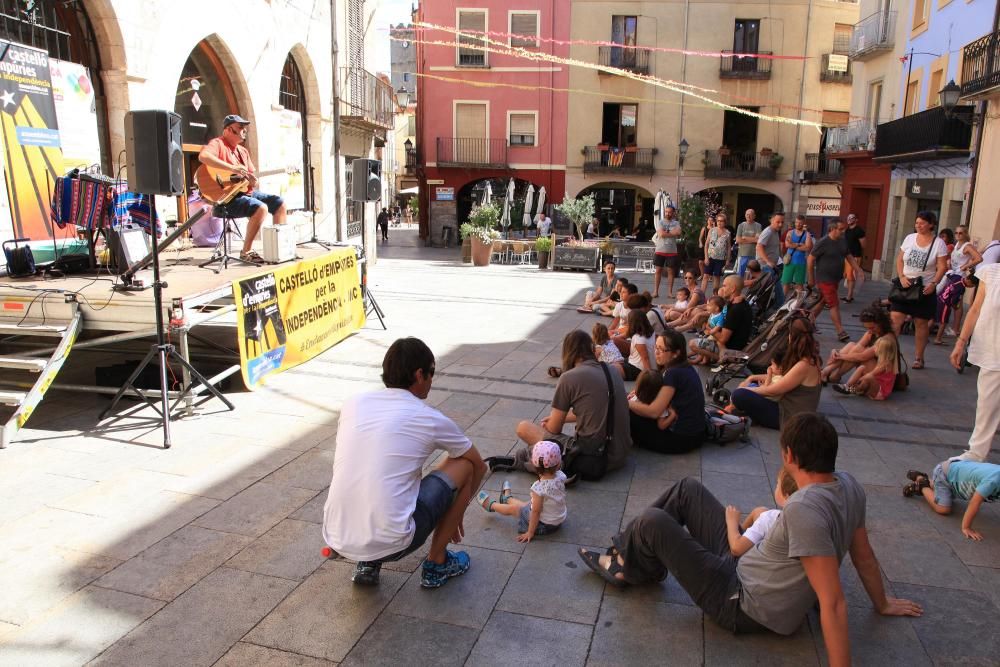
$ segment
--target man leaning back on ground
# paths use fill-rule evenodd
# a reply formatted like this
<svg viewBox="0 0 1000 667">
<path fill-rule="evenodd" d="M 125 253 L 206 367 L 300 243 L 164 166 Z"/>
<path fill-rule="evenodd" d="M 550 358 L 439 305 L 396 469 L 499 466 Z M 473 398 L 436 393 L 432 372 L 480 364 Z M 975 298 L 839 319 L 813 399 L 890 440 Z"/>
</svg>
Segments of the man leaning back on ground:
<svg viewBox="0 0 1000 667">
<path fill-rule="evenodd" d="M 396 561 L 417 550 L 433 532 L 428 556 L 423 560 L 421 586 L 434 589 L 443 585 L 449 578 L 463 574 L 471 566 L 467 552 L 446 550 L 448 542 L 460 542 L 464 533 L 463 518 L 466 507 L 487 469 L 477 449 L 453 421 L 423 402 L 430 391 L 435 368 L 434 355 L 424 342 L 413 337 L 396 340 L 384 356 L 382 379 L 386 388 L 354 396 L 344 402 L 339 419 L 332 479 L 324 512 L 323 539 L 340 555 L 358 561 L 352 581 L 359 584 L 377 585 L 382 562 Z M 448 455 L 437 469 L 421 478 L 422 469 L 429 456 L 439 449 Z"/>
</svg>

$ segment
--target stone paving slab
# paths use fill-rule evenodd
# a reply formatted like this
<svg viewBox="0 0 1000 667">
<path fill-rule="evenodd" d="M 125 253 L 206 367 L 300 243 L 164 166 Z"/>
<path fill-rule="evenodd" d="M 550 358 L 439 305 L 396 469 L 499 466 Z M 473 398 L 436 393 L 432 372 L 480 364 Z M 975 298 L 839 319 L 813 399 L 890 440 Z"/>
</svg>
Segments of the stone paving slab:
<svg viewBox="0 0 1000 667">
<path fill-rule="evenodd" d="M 97 655 L 97 662 L 200 665 L 461 664 L 818 664 L 827 660 L 815 613 L 793 636 L 735 637 L 706 620 L 672 577 L 657 585 L 622 590 L 606 586 L 578 561 L 578 544 L 596 549 L 672 484 L 688 475 L 701 479 L 725 504 L 773 506 L 772 492 L 781 461 L 778 433 L 754 426 L 750 442 L 707 447 L 673 458 L 635 449 L 623 469 L 568 492 L 570 516 L 563 530 L 525 545 L 516 541 L 516 521 L 471 507 L 466 515 L 464 546 L 474 558 L 469 573 L 434 592 L 419 588 L 420 566 L 428 546 L 384 568 L 377 590 L 352 586 L 350 562 L 322 560 L 320 531 L 340 406 L 347 397 L 378 387 L 383 351 L 399 335 L 421 336 L 437 354 L 437 372 L 428 402 L 456 419 L 484 455 L 509 453 L 516 447 L 515 423 L 547 415 L 556 382 L 544 370 L 559 363 L 560 338 L 572 328 L 589 329 L 598 318 L 575 313 L 575 304 L 600 276 L 516 266 L 466 267 L 457 262 L 457 251 L 421 248 L 397 232 L 369 280 L 387 314 L 390 330 L 372 325 L 317 358 L 273 379 L 262 392 L 230 391 L 236 413 L 208 404 L 200 416 L 175 422 L 175 447 L 162 451 L 157 419 L 147 410 L 94 427 L 107 398 L 54 392 L 38 408 L 22 438 L 0 453 L 0 658 L 23 664 L 81 664 Z M 912 387 L 881 404 L 824 392 L 820 404 L 841 436 L 839 466 L 865 483 L 868 525 L 888 594 L 914 598 L 926 607 L 923 619 L 878 618 L 848 558 L 841 569 L 855 662 L 862 664 L 990 663 L 999 652 L 990 622 L 1000 614 L 1000 507 L 985 506 L 975 522 L 986 541 L 967 542 L 959 531 L 963 503 L 947 518 L 899 492 L 908 468 L 929 469 L 964 446 L 974 416 L 975 371 L 960 376 L 947 367 L 947 348 L 931 347 L 926 371 L 911 373 Z M 519 497 L 527 497 L 532 475 L 512 473 L 487 476 L 483 486 L 495 494 L 508 477 Z M 858 303 L 844 307 L 847 329 L 855 338 L 862 331 L 853 315 L 883 287 L 867 283 Z M 66 377 L 88 378 L 97 355 L 72 355 Z M 498 285 L 533 291 L 533 302 L 496 297 Z M 832 329 L 821 316 L 823 352 L 832 347 Z M 626 272 L 643 290 L 651 287 L 651 274 Z M 468 326 L 453 327 L 455 311 L 470 314 Z M 903 337 L 904 352 L 912 356 L 912 337 Z"/>
</svg>

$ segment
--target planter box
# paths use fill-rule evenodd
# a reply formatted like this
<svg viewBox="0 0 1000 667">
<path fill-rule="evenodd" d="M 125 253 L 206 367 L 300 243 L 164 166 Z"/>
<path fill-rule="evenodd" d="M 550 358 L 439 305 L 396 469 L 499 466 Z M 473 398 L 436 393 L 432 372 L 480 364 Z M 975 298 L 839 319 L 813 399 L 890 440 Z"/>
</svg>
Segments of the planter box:
<svg viewBox="0 0 1000 667">
<path fill-rule="evenodd" d="M 552 265 L 553 269 L 577 269 L 589 271 L 600 271 L 600 265 L 601 251 L 599 247 L 561 245 L 554 248 L 554 255 Z"/>
</svg>

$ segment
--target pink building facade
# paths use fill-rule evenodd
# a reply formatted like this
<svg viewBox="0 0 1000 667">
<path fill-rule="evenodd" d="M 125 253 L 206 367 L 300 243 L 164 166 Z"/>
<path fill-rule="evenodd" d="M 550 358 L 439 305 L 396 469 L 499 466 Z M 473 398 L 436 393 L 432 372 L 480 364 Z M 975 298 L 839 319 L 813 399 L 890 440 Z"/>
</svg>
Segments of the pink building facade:
<svg viewBox="0 0 1000 667">
<path fill-rule="evenodd" d="M 445 227 L 451 227 L 451 239 L 457 239 L 458 226 L 466 220 L 473 204 L 481 201 L 487 182 L 495 196 L 503 196 L 511 178 L 515 179 L 513 227 L 520 225 L 529 184 L 537 191 L 544 186 L 546 191 L 545 207 L 563 200 L 565 186 L 568 69 L 566 65 L 490 51 L 500 47 L 458 37 L 444 30 L 417 31 L 417 173 L 420 184 L 420 236 L 430 244 L 441 244 Z M 569 40 L 570 0 L 437 0 L 420 4 L 417 21 L 474 32 L 488 31 L 491 42 L 525 48 L 528 52 L 568 58 L 569 47 L 552 40 Z M 462 42 L 459 46 L 429 45 L 427 41 Z M 537 213 L 537 193 L 528 213 Z"/>
</svg>

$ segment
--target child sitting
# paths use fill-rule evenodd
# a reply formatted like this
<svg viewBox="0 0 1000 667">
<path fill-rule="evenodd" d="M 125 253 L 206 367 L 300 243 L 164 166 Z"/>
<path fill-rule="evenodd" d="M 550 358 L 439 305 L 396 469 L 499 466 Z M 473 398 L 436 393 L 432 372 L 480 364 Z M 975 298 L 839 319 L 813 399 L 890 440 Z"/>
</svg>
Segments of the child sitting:
<svg viewBox="0 0 1000 667">
<path fill-rule="evenodd" d="M 841 394 L 865 396 L 873 400 L 885 400 L 892 393 L 899 365 L 898 341 L 892 334 L 879 337 L 874 344 L 875 359 L 858 367 L 846 384 L 833 384 L 833 389 Z"/>
<path fill-rule="evenodd" d="M 638 375 L 634 391 L 629 394 L 629 401 L 637 401 L 649 405 L 655 401 L 663 385 L 662 377 L 659 372 L 652 370 L 645 370 Z M 677 419 L 677 411 L 669 407 L 657 418 L 657 425 L 660 430 L 664 430 L 671 426 Z"/>
<path fill-rule="evenodd" d="M 664 314 L 665 318 L 668 322 L 681 316 L 688 308 L 690 300 L 690 291 L 687 287 L 682 287 L 677 290 L 677 298 L 674 304 L 668 308 L 664 305 Z"/>
<path fill-rule="evenodd" d="M 517 541 L 527 543 L 536 535 L 545 535 L 557 531 L 567 517 L 565 490 L 566 475 L 559 469 L 562 461 L 560 448 L 557 443 L 543 440 L 535 444 L 531 452 L 531 459 L 538 469 L 538 479 L 530 488 L 530 503 L 511 497 L 509 483 L 505 481 L 499 500 L 493 501 L 488 491 L 481 491 L 476 499 L 486 511 L 519 517 Z"/>
<path fill-rule="evenodd" d="M 707 303 L 707 307 L 710 314 L 707 322 L 704 327 L 703 336 L 690 341 L 689 346 L 692 353 L 688 360 L 694 364 L 706 364 L 713 360 L 702 353 L 702 349 L 717 353 L 719 349 L 715 336 L 721 332 L 725 317 L 725 302 L 720 296 L 712 296 Z"/>
<path fill-rule="evenodd" d="M 774 498 L 779 509 L 770 509 L 759 507 L 753 510 L 741 524 L 739 520 L 740 513 L 737 507 L 729 505 L 726 509 L 727 536 L 731 552 L 734 558 L 738 558 L 762 541 L 768 532 L 777 520 L 789 497 L 798 490 L 797 484 L 794 479 L 783 467 L 779 472 L 776 486 L 774 490 Z"/>
<path fill-rule="evenodd" d="M 936 513 L 944 515 L 951 514 L 953 499 L 967 500 L 968 504 L 961 525 L 962 531 L 966 538 L 977 541 L 982 541 L 982 535 L 972 528 L 972 524 L 983 502 L 995 502 L 1000 500 L 1000 465 L 989 463 L 966 461 L 954 457 L 938 464 L 933 470 L 930 477 L 925 473 L 914 470 L 908 471 L 907 476 L 912 481 L 904 486 L 903 492 L 906 497 L 921 495 Z"/>
<path fill-rule="evenodd" d="M 595 323 L 592 329 L 592 338 L 595 344 L 595 354 L 599 362 L 606 363 L 613 367 L 616 367 L 619 372 L 623 374 L 623 368 L 624 358 L 616 344 L 611 340 L 609 331 L 606 325 L 602 323 Z"/>
</svg>

